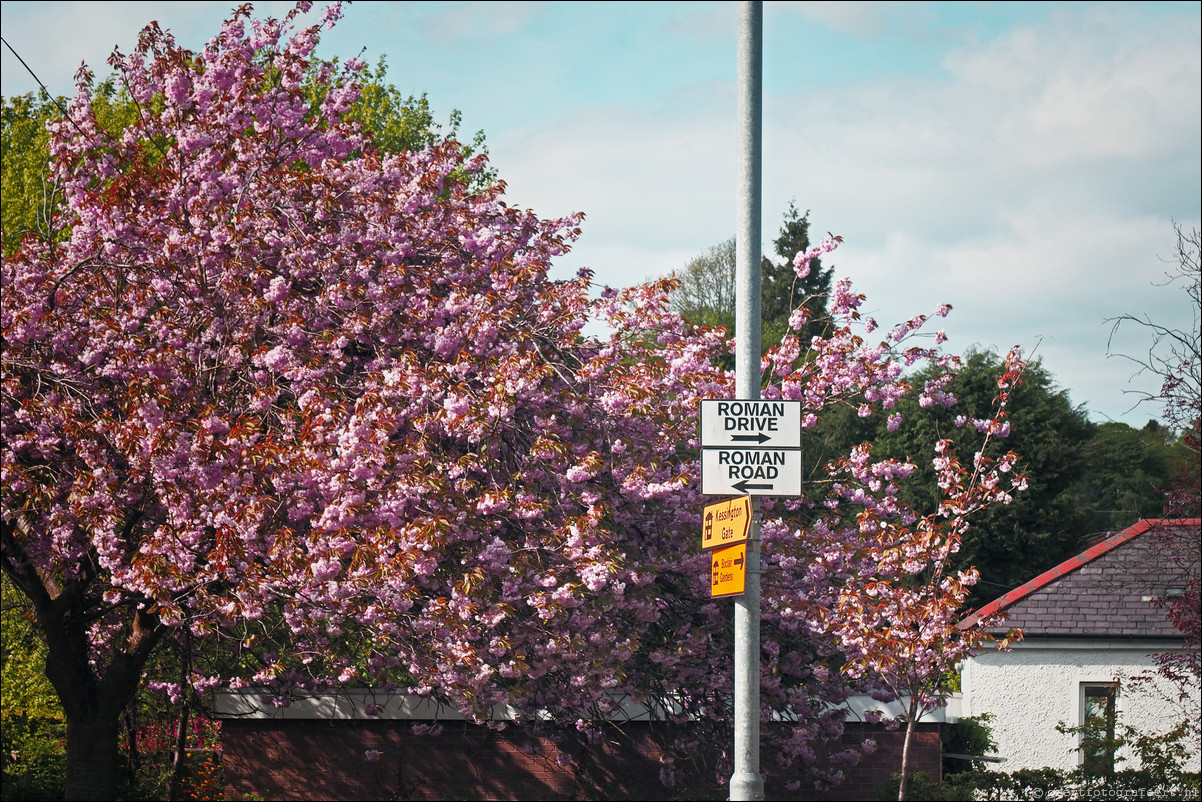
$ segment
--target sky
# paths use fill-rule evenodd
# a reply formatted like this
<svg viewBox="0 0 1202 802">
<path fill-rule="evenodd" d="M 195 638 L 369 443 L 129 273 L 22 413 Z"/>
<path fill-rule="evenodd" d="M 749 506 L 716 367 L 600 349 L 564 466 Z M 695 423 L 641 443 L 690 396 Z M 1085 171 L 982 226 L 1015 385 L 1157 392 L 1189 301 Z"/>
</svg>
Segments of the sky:
<svg viewBox="0 0 1202 802">
<path fill-rule="evenodd" d="M 1040 360 L 1061 389 L 1096 422 L 1116 420 L 1140 427 L 1161 410 L 1137 399 L 1161 385 L 1129 359 L 1146 357 L 1151 340 L 1146 326 L 1124 325 L 1111 337 L 1114 319 L 1126 315 L 1193 332 L 1198 316 L 1180 283 L 1166 283 L 1176 264 L 1177 227 L 1197 229 L 1202 212 L 1202 3 L 765 2 L 763 17 L 763 248 L 768 254 L 790 202 L 810 214 L 811 235 L 842 235 L 844 244 L 824 262 L 868 297 L 863 308 L 885 327 L 949 303 L 953 312 L 942 321 L 952 352 L 1020 346 Z M 463 139 L 483 130 L 493 166 L 507 183 L 507 201 L 549 217 L 584 212 L 583 236 L 553 268 L 553 277 L 569 277 L 587 265 L 600 285 L 625 286 L 668 274 L 736 232 L 737 2 L 362 2 L 350 3 L 337 27 L 322 36 L 321 56 L 388 62 L 387 79 L 406 95 L 426 94 L 438 120 L 461 111 Z M 38 88 L 9 45 L 53 93 L 69 95 L 81 61 L 104 77 L 112 48 L 132 51 L 139 30 L 154 18 L 186 47 L 198 49 L 215 34 L 234 2 L 2 2 L 0 93 L 6 98 Z M 255 16 L 283 16 L 291 3 L 255 3 Z"/>
</svg>

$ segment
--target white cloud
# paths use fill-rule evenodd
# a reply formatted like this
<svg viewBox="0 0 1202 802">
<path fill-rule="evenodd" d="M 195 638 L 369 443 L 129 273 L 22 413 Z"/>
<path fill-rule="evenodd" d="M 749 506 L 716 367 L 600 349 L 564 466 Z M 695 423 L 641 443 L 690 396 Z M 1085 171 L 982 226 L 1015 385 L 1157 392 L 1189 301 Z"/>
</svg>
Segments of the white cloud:
<svg viewBox="0 0 1202 802">
<path fill-rule="evenodd" d="M 859 2 L 789 2 L 773 4 L 772 10 L 779 12 L 791 11 L 798 12 L 807 19 L 818 21 L 834 30 L 862 36 L 875 36 L 894 30 L 900 25 L 909 30 L 925 29 L 934 19 L 929 3 L 915 2 L 891 2 L 884 0 L 864 0 Z"/>
<path fill-rule="evenodd" d="M 487 39 L 495 40 L 519 33 L 533 20 L 545 15 L 545 4 L 530 2 L 470 2 L 447 5 L 421 17 L 418 24 L 423 33 L 435 44 L 441 46 L 456 46 L 468 41 Z"/>
<path fill-rule="evenodd" d="M 1199 72 L 1202 55 L 1197 33 L 1163 18 L 1158 25 L 1134 20 L 1106 6 L 1094 6 L 1070 17 L 1058 15 L 1045 27 L 1016 31 L 978 48 L 951 51 L 945 63 L 960 86 L 962 99 L 968 103 L 975 97 L 997 104 L 981 121 L 989 123 L 999 142 L 1023 162 L 1039 166 L 1094 162 L 1104 159 L 1140 159 L 1180 152 L 1183 141 L 1196 136 L 1200 110 Z"/>
<path fill-rule="evenodd" d="M 584 234 L 565 270 L 585 263 L 598 271 L 599 282 L 617 285 L 631 284 L 679 268 L 702 247 L 729 237 L 734 229 L 734 164 L 718 155 L 730 153 L 734 142 L 733 120 L 723 117 L 715 121 L 703 115 L 664 116 L 642 109 L 616 107 L 589 111 L 538 129 L 511 132 L 489 139 L 494 162 L 509 184 L 508 196 L 515 204 L 536 209 L 542 216 L 557 216 L 576 211 L 586 212 Z M 619 261 L 602 258 L 602 253 L 621 253 Z"/>
<path fill-rule="evenodd" d="M 1154 284 L 1164 272 L 1155 255 L 1171 250 L 1174 222 L 1198 218 L 1198 43 L 1167 19 L 1133 37 L 1128 24 L 1098 11 L 1012 31 L 994 41 L 950 53 L 943 76 L 909 76 L 765 98 L 763 220 L 768 247 L 790 198 L 809 210 L 816 234 L 832 229 L 847 241 L 832 259 L 840 276 L 851 275 L 886 325 L 950 301 L 957 309 L 945 323 L 955 348 L 1033 346 L 1076 401 L 1090 401 L 1096 415 L 1118 417 L 1130 407 L 1127 364 L 1107 358 L 1108 318 L 1147 311 L 1182 321 L 1180 305 Z M 688 115 L 594 109 L 544 129 L 492 141 L 504 176 L 544 214 L 583 208 L 589 218 L 575 258 L 597 269 L 601 282 L 626 283 L 665 273 L 733 232 L 733 97 L 727 94 Z M 1125 338 L 1111 349 L 1140 347 Z"/>
</svg>

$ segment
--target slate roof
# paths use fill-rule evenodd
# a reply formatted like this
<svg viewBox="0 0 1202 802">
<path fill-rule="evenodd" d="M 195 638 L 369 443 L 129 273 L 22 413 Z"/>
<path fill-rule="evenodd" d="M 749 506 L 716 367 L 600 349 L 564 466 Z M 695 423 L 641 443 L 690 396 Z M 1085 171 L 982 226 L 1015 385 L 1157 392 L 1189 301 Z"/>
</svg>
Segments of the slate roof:
<svg viewBox="0 0 1202 802">
<path fill-rule="evenodd" d="M 1022 628 L 1026 637 L 1181 638 L 1181 634 L 1149 599 L 1163 597 L 1169 588 L 1184 588 L 1186 575 L 1199 575 L 1198 543 L 1202 533 L 1202 519 L 1144 520 L 1106 539 L 982 607 L 959 625 L 968 629 L 982 617 L 1003 611 L 1007 614 L 1003 630 Z"/>
</svg>

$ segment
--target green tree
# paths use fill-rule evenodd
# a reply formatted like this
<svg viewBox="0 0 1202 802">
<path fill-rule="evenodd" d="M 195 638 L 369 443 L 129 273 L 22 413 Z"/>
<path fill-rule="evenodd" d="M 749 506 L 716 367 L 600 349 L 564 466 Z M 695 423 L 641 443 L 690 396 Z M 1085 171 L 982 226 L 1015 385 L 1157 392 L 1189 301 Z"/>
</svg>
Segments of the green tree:
<svg viewBox="0 0 1202 802">
<path fill-rule="evenodd" d="M 67 232 L 53 225 L 62 199 L 59 188 L 51 178 L 48 124 L 65 120 L 66 99 L 52 98 L 44 91 L 0 99 L 2 130 L 0 134 L 0 167 L 2 202 L 0 214 L 4 257 L 12 255 L 26 235 L 32 234 L 44 239 L 64 240 Z M 94 86 L 92 101 L 98 123 L 106 130 L 119 132 L 134 122 L 141 110 L 119 89 L 114 79 L 110 78 Z"/>
<path fill-rule="evenodd" d="M 360 94 L 347 113 L 347 119 L 358 122 L 372 134 L 372 143 L 381 153 L 399 153 L 425 149 L 447 139 L 459 140 L 462 115 L 458 109 L 451 110 L 445 127 L 436 120 L 426 94 L 405 96 L 387 79 L 386 58 L 382 56 L 374 68 L 366 67 L 360 75 Z M 314 74 L 310 78 L 306 89 L 315 109 L 330 88 Z M 490 166 L 467 176 L 469 184 L 481 187 L 497 180 L 497 170 Z M 484 133 L 481 129 L 473 135 L 471 142 L 462 144 L 465 155 L 488 152 Z"/>
<path fill-rule="evenodd" d="M 793 260 L 798 253 L 806 251 L 811 246 L 809 212 L 799 214 L 795 201 L 791 201 L 787 210 L 778 236 L 774 243 L 775 260 L 766 256 L 762 257 L 761 274 L 761 312 L 763 323 L 763 342 L 766 347 L 778 343 L 789 329 L 788 320 L 793 311 L 803 305 L 807 310 L 809 322 L 799 333 L 803 347 L 808 345 L 812 337 L 827 328 L 827 298 L 833 278 L 833 268 L 824 268 L 816 257 L 811 260 L 809 275 L 800 278 L 794 269 Z"/>
<path fill-rule="evenodd" d="M 800 305 L 807 308 L 810 322 L 800 335 L 804 346 L 826 327 L 826 298 L 831 286 L 833 268 L 823 268 L 817 257 L 810 262 L 810 273 L 804 278 L 798 277 L 793 266 L 793 257 L 810 247 L 809 212 L 800 215 L 794 201 L 790 203 L 774 246 L 776 260 L 764 254 L 761 263 L 761 339 L 764 352 L 778 343 L 789 330 L 789 317 Z M 708 248 L 703 254 L 692 259 L 678 275 L 680 286 L 672 295 L 672 308 L 692 324 L 724 327 L 732 337 L 735 325 L 736 294 L 735 289 L 735 239 L 731 238 Z M 734 367 L 731 356 L 726 367 Z"/>
<path fill-rule="evenodd" d="M 1030 364 L 1021 387 L 1012 395 L 1008 420 L 1011 428 L 1006 444 L 1020 456 L 1020 469 L 1028 475 L 1028 489 L 1008 505 L 994 507 L 977 517 L 964 537 L 956 562 L 959 569 L 975 565 L 982 577 L 968 603 L 977 607 L 1079 552 L 1087 516 L 1078 507 L 1074 486 L 1078 483 L 1085 451 L 1095 429 L 1081 408 L 1072 406 L 1066 391 L 1057 388 L 1041 362 Z M 975 351 L 964 356 L 962 369 L 946 390 L 956 398 L 954 406 L 921 406 L 916 398 L 905 398 L 895 407 L 908 423 L 892 432 L 882 426 L 874 435 L 879 454 L 912 459 L 918 467 L 906 492 L 918 510 L 934 509 L 940 494 L 931 455 L 922 451 L 931 441 L 954 436 L 962 459 L 969 459 L 986 435 L 974 429 L 974 422 L 989 419 L 1002 361 L 993 352 Z M 922 372 L 915 377 L 914 386 L 920 389 L 928 377 Z"/>
<path fill-rule="evenodd" d="M 733 237 L 711 246 L 703 253 L 692 259 L 678 275 L 680 286 L 671 294 L 672 309 L 695 325 L 725 328 L 729 336 L 734 336 L 736 295 L 735 278 L 736 243 Z"/>
<path fill-rule="evenodd" d="M 28 94 L 4 100 L 0 114 L 2 125 L 0 137 L 0 172 L 3 202 L 0 206 L 0 228 L 3 232 L 3 252 L 5 257 L 14 253 L 25 233 L 32 232 L 47 239 L 51 230 L 50 214 L 57 204 L 55 189 L 48 177 L 48 135 L 45 128 L 46 123 L 59 112 L 49 97 Z"/>
<path fill-rule="evenodd" d="M 975 521 L 957 558 L 962 565 L 976 564 L 982 579 L 969 601 L 974 607 L 987 602 L 1079 552 L 1092 540 L 1144 519 L 1165 515 L 1165 493 L 1172 483 L 1175 467 L 1188 463 L 1190 453 L 1178 434 L 1151 420 L 1140 431 L 1120 422 L 1092 423 L 1040 363 L 1031 365 L 1010 410 L 1010 446 L 1020 455 L 1030 488 L 1007 507 L 995 507 Z M 845 411 L 843 423 L 826 436 L 840 442 L 849 437 L 875 441 L 885 454 L 912 457 L 920 467 L 910 491 L 919 508 L 932 506 L 937 493 L 929 457 L 914 451 L 923 437 L 943 437 L 958 432 L 964 457 L 982 435 L 972 431 L 973 421 L 983 417 L 997 391 L 993 378 L 999 359 L 990 352 L 970 352 L 964 356 L 962 371 L 947 389 L 956 399 L 954 406 L 921 408 L 913 398 L 899 403 L 896 411 L 918 425 L 892 433 L 879 424 L 870 430 L 855 420 L 852 410 Z M 927 377 L 919 373 L 914 382 L 919 388 Z"/>
<path fill-rule="evenodd" d="M 1140 431 L 1120 422 L 1106 422 L 1098 425 L 1082 451 L 1082 474 L 1073 488 L 1080 508 L 1086 515 L 1085 528 L 1088 533 L 1116 532 L 1142 519 L 1161 517 L 1165 512 L 1165 494 L 1171 484 L 1173 467 L 1180 445 L 1172 432 L 1151 419 Z"/>
</svg>

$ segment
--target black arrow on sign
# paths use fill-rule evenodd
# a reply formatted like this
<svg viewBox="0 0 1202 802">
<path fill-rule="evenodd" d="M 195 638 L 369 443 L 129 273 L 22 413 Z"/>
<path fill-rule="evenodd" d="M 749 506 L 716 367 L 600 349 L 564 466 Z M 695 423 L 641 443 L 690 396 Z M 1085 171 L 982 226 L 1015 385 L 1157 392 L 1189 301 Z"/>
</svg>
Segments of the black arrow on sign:
<svg viewBox="0 0 1202 802">
<path fill-rule="evenodd" d="M 741 493 L 747 493 L 749 489 L 770 490 L 774 489 L 774 484 L 750 484 L 747 480 L 743 480 L 731 486 Z"/>
<path fill-rule="evenodd" d="M 771 437 L 761 432 L 755 435 L 732 435 L 730 440 L 741 442 L 757 442 L 761 444 L 771 439 Z"/>
<path fill-rule="evenodd" d="M 734 566 L 742 566 L 744 563 L 744 557 L 740 556 L 734 560 Z"/>
</svg>

